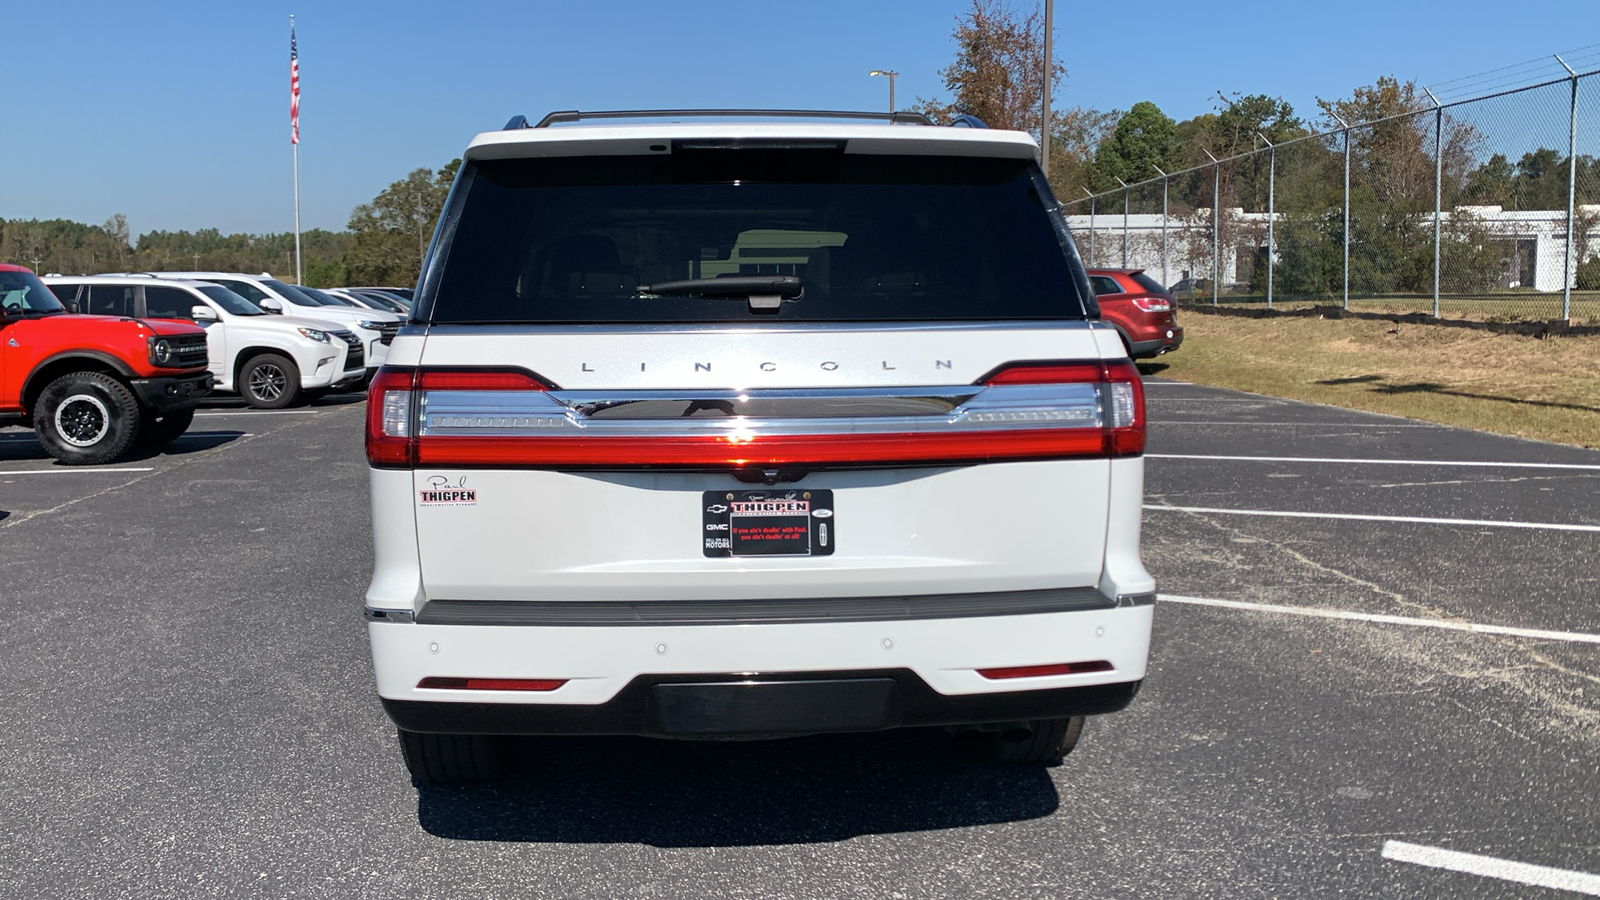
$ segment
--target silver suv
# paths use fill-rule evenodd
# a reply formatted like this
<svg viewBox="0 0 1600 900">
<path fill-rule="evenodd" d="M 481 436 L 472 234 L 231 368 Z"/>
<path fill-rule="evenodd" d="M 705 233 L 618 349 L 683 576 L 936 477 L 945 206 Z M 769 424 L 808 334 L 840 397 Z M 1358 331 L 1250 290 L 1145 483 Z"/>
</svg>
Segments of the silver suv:
<svg viewBox="0 0 1600 900">
<path fill-rule="evenodd" d="M 365 602 L 378 688 L 414 777 L 427 781 L 472 780 L 498 773 L 511 735 L 624 734 L 711 740 L 940 725 L 994 759 L 1047 764 L 1074 747 L 1086 716 L 1126 707 L 1145 676 L 1155 587 L 1138 556 L 1145 430 L 1142 383 L 1115 330 L 1102 324 L 1081 262 L 1025 133 L 871 120 L 872 114 L 771 114 L 715 124 L 664 123 L 639 114 L 564 113 L 479 136 L 469 146 L 426 263 L 415 310 L 370 389 L 367 430 L 377 565 Z"/>
</svg>

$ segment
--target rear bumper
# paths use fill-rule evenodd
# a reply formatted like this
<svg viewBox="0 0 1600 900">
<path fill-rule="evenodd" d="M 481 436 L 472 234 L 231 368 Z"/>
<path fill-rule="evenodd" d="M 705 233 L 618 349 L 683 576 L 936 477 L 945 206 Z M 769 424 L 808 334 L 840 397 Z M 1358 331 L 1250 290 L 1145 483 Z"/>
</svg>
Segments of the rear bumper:
<svg viewBox="0 0 1600 900">
<path fill-rule="evenodd" d="M 1130 341 L 1130 351 L 1133 358 L 1147 358 L 1174 351 L 1180 347 L 1183 341 L 1184 334 L 1181 326 L 1174 326 L 1160 336 L 1149 340 L 1139 341 Z M 1171 337 L 1166 337 L 1167 333 L 1171 333 Z"/>
<path fill-rule="evenodd" d="M 1106 713 L 1126 706 L 1146 672 L 1153 611 L 1145 594 L 1124 605 L 1056 612 L 965 616 L 949 609 L 947 618 L 773 621 L 756 617 L 748 624 L 708 623 L 701 612 L 681 625 L 667 617 L 594 625 L 431 624 L 399 614 L 369 615 L 368 629 L 379 696 L 399 727 L 424 732 L 551 734 L 784 734 L 874 730 L 918 725 L 971 724 Z M 559 688 L 543 692 L 418 688 L 429 677 L 550 679 L 565 681 Z M 1006 679 L 987 679 L 978 669 L 1083 662 L 1105 662 L 1104 670 Z"/>
<path fill-rule="evenodd" d="M 941 695 L 909 669 L 880 669 L 780 675 L 687 674 L 637 677 L 609 701 L 598 705 L 461 703 L 383 699 L 386 712 L 400 728 L 414 732 L 557 735 L 634 735 L 668 737 L 785 735 L 872 731 L 903 727 L 986 724 L 1109 713 L 1124 709 L 1139 691 L 1140 681 L 1080 687 L 956 696 Z"/>
<path fill-rule="evenodd" d="M 196 375 L 134 379 L 129 382 L 137 396 L 141 406 L 159 415 L 177 411 L 194 406 L 211 393 L 213 386 L 213 375 L 206 372 Z"/>
</svg>

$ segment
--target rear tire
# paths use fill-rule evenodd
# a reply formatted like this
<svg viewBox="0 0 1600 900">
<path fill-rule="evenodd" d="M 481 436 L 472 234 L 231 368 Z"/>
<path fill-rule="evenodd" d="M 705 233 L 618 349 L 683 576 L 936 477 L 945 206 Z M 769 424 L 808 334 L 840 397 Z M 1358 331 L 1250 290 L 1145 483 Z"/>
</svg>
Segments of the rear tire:
<svg viewBox="0 0 1600 900">
<path fill-rule="evenodd" d="M 1034 764 L 1057 765 L 1078 744 L 1085 722 L 1084 716 L 1059 719 L 1035 720 L 1028 723 L 1032 729 L 1024 736 L 1017 732 L 985 733 L 975 748 L 978 758 L 987 762 L 1014 764 Z"/>
<path fill-rule="evenodd" d="M 490 781 L 502 777 L 508 769 L 510 753 L 509 739 L 498 735 L 438 734 L 412 732 L 400 729 L 398 735 L 403 757 L 410 773 L 417 782 L 433 784 L 460 784 Z"/>
<path fill-rule="evenodd" d="M 49 384 L 40 395 L 33 411 L 35 430 L 44 449 L 65 465 L 97 465 L 111 462 L 123 455 L 136 439 L 141 425 L 140 409 L 131 389 L 110 376 L 95 372 L 74 372 L 61 376 Z"/>
<path fill-rule="evenodd" d="M 240 370 L 238 381 L 240 393 L 250 407 L 264 409 L 280 409 L 293 403 L 300 393 L 300 374 L 294 362 L 285 356 L 273 353 L 264 353 L 249 359 Z"/>
<path fill-rule="evenodd" d="M 151 448 L 162 448 L 184 434 L 191 425 L 196 411 L 192 408 L 166 414 L 159 419 L 149 416 L 143 417 L 137 441 L 140 445 Z"/>
</svg>

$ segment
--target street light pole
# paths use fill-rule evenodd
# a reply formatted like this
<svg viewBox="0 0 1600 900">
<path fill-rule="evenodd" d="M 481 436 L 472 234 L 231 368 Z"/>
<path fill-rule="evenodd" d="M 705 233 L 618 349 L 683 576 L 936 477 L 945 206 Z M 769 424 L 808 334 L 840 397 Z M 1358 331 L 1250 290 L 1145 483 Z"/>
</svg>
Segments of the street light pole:
<svg viewBox="0 0 1600 900">
<path fill-rule="evenodd" d="M 1052 41 L 1053 23 L 1052 18 L 1053 0 L 1044 0 L 1043 78 L 1041 128 L 1041 166 L 1047 177 L 1050 171 L 1051 127 L 1051 93 L 1053 77 L 1053 58 Z"/>
<path fill-rule="evenodd" d="M 869 73 L 869 77 L 887 77 L 889 81 L 889 111 L 891 115 L 896 111 L 895 94 L 895 78 L 900 74 L 896 71 L 890 70 L 873 70 Z"/>
<path fill-rule="evenodd" d="M 1159 167 L 1152 164 L 1152 168 L 1159 173 L 1162 179 L 1163 194 L 1162 211 L 1161 257 L 1162 271 L 1162 286 L 1169 284 L 1168 260 L 1168 243 L 1167 239 L 1168 225 L 1168 174 Z"/>
<path fill-rule="evenodd" d="M 1258 130 L 1257 134 L 1269 147 L 1269 192 L 1267 234 L 1267 282 L 1266 305 L 1268 310 L 1273 309 L 1274 293 L 1274 257 L 1275 253 L 1274 234 L 1275 206 L 1275 144 Z"/>
</svg>

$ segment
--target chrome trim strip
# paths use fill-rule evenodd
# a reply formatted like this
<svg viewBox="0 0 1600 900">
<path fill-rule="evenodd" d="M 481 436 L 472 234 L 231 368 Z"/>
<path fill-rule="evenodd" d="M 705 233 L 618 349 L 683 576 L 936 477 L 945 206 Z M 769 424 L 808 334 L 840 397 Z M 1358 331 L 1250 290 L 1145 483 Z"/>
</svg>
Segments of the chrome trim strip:
<svg viewBox="0 0 1600 900">
<path fill-rule="evenodd" d="M 722 390 L 632 391 L 607 390 L 585 391 L 550 391 L 549 396 L 588 419 L 671 419 L 691 417 L 811 418 L 840 417 L 917 416 L 948 414 L 980 393 L 982 386 L 964 385 L 900 389 L 785 389 L 737 391 Z"/>
<path fill-rule="evenodd" d="M 538 335 L 651 334 L 695 333 L 759 334 L 777 332 L 814 332 L 831 334 L 845 332 L 878 333 L 889 332 L 1087 330 L 1105 326 L 1087 319 L 1062 319 L 1056 320 L 913 322 L 772 322 L 759 325 L 724 322 L 653 324 L 454 324 L 446 322 L 430 322 L 423 326 L 437 336 L 464 335 Z"/>
<path fill-rule="evenodd" d="M 414 622 L 414 611 L 410 609 L 399 610 L 364 607 L 363 616 L 368 622 L 385 622 L 410 624 Z"/>
<path fill-rule="evenodd" d="M 766 435 L 835 435 L 957 431 L 978 432 L 1049 428 L 1101 428 L 1106 405 L 1100 383 L 1067 383 L 875 391 L 857 389 L 811 390 L 569 392 L 424 390 L 419 401 L 420 436 L 503 437 L 569 435 L 712 435 L 737 440 Z"/>
<path fill-rule="evenodd" d="M 1120 607 L 1150 606 L 1155 604 L 1157 596 L 1155 592 L 1134 594 L 1119 594 L 1116 599 L 1115 606 Z"/>
</svg>

